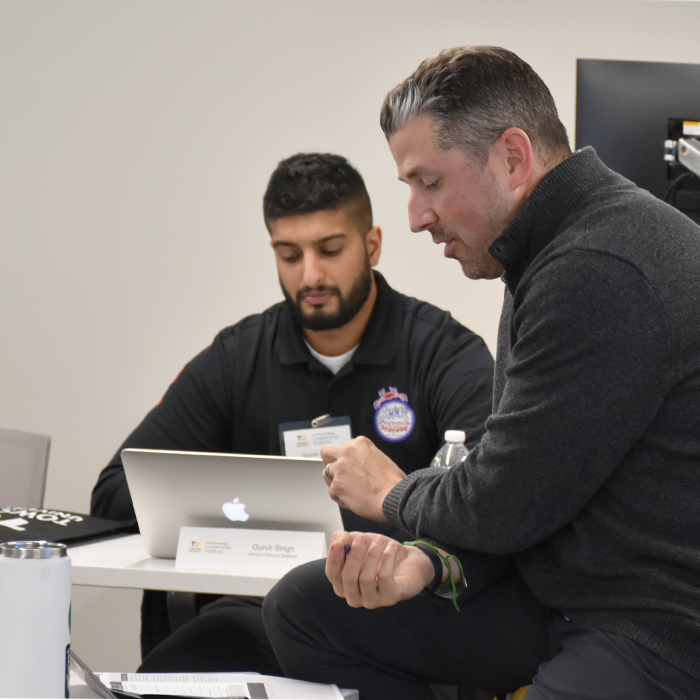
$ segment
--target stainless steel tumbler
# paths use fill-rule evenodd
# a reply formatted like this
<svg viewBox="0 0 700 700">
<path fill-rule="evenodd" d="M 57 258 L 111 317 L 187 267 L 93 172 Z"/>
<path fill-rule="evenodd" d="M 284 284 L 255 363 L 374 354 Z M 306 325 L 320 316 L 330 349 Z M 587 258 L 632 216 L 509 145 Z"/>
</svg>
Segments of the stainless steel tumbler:
<svg viewBox="0 0 700 700">
<path fill-rule="evenodd" d="M 0 543 L 0 697 L 14 697 L 21 698 L 68 697 L 68 664 L 70 644 L 71 563 L 64 544 L 40 541 Z"/>
</svg>

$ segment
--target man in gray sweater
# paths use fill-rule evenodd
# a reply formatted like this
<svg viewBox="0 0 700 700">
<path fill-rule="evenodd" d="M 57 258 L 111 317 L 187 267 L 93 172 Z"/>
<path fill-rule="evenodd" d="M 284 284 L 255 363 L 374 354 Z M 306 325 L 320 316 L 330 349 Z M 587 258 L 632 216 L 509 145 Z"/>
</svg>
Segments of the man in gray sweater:
<svg viewBox="0 0 700 700">
<path fill-rule="evenodd" d="M 386 97 L 380 119 L 401 179 L 409 185 L 409 220 L 413 231 L 428 230 L 471 279 L 502 277 L 506 290 L 498 341 L 493 408 L 484 437 L 463 466 L 447 472 L 428 468 L 408 475 L 361 437 L 323 451 L 330 497 L 359 514 L 403 527 L 423 543 L 406 545 L 359 533 L 336 533 L 327 560 L 296 569 L 268 596 L 264 616 L 279 661 L 288 675 L 360 688 L 362 699 L 429 698 L 428 682 L 464 684 L 506 692 L 532 681 L 526 700 L 617 698 L 700 698 L 700 227 L 604 166 L 590 147 L 572 154 L 550 93 L 528 64 L 503 48 L 479 47 L 447 51 L 426 62 Z M 469 551 L 512 555 L 514 569 L 477 591 L 470 589 Z M 449 599 L 452 579 L 457 583 L 455 607 Z"/>
</svg>

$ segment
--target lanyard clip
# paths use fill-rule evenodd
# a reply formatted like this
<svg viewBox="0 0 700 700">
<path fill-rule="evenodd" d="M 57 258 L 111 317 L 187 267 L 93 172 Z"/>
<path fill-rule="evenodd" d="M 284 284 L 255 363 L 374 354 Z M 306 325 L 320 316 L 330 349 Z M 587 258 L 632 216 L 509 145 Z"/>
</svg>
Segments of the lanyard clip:
<svg viewBox="0 0 700 700">
<path fill-rule="evenodd" d="M 315 418 L 311 422 L 311 426 L 314 428 L 321 427 L 326 424 L 331 420 L 331 414 L 325 414 Z"/>
</svg>

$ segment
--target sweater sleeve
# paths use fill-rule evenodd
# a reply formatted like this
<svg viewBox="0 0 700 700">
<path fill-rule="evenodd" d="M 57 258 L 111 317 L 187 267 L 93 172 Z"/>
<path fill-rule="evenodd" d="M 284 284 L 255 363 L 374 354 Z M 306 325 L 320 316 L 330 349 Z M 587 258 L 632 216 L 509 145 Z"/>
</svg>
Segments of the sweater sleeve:
<svg viewBox="0 0 700 700">
<path fill-rule="evenodd" d="M 232 424 L 230 403 L 226 390 L 230 383 L 226 376 L 226 368 L 220 337 L 213 344 L 189 362 L 171 385 L 159 403 L 149 412 L 141 423 L 122 444 L 108 465 L 101 473 L 92 493 L 91 504 L 91 515 L 118 520 L 134 518 L 134 511 L 121 459 L 121 450 L 131 447 L 137 448 L 219 452 L 229 451 L 231 442 L 230 428 Z"/>
<path fill-rule="evenodd" d="M 628 263 L 607 254 L 577 250 L 558 256 L 521 283 L 515 294 L 511 330 L 512 340 L 502 396 L 486 426 L 486 434 L 463 467 L 446 473 L 424 470 L 409 475 L 385 498 L 384 511 L 388 519 L 420 537 L 430 537 L 451 547 L 494 553 L 513 553 L 534 545 L 569 524 L 601 488 L 655 417 L 670 383 L 671 336 L 662 303 L 640 272 Z"/>
</svg>

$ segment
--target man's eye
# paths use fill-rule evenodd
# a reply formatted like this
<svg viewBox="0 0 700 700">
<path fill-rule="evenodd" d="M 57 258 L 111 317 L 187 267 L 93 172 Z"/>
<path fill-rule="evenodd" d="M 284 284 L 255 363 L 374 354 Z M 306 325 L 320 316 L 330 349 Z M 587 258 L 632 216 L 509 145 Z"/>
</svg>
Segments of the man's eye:
<svg viewBox="0 0 700 700">
<path fill-rule="evenodd" d="M 342 247 L 337 247 L 339 248 L 324 249 L 322 250 L 322 254 L 327 257 L 332 257 L 336 256 L 342 251 Z"/>
<path fill-rule="evenodd" d="M 438 188 L 440 184 L 440 180 L 434 180 L 436 181 L 428 182 L 424 183 L 425 188 L 428 190 L 434 190 Z"/>
<path fill-rule="evenodd" d="M 290 254 L 280 254 L 280 257 L 284 263 L 294 263 L 300 260 L 300 254 L 296 253 Z"/>
</svg>

